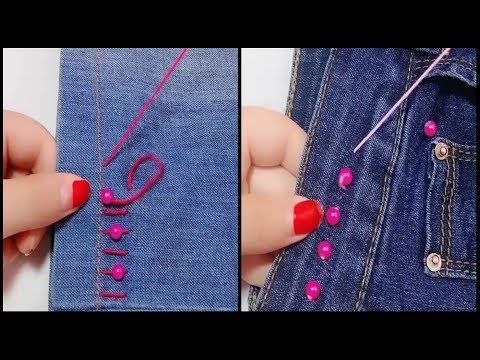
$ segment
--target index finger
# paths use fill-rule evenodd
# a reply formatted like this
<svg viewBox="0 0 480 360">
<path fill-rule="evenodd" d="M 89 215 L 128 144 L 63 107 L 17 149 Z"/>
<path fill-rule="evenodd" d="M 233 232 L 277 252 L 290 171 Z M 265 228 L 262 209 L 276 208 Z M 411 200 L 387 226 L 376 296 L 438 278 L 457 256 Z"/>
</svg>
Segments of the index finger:
<svg viewBox="0 0 480 360">
<path fill-rule="evenodd" d="M 55 172 L 56 160 L 56 144 L 54 139 L 46 129 L 39 123 L 33 119 L 23 114 L 14 111 L 4 110 L 3 113 L 3 176 L 5 173 L 7 164 L 12 167 L 30 171 L 34 173 L 51 172 Z"/>
<path fill-rule="evenodd" d="M 286 116 L 276 112 L 256 107 L 244 107 L 242 110 L 241 133 L 242 149 L 242 170 L 241 168 L 242 181 L 246 178 L 249 168 L 253 165 L 263 167 L 282 166 L 289 171 L 293 176 L 297 177 L 304 146 L 306 141 L 306 133 L 292 120 Z"/>
</svg>

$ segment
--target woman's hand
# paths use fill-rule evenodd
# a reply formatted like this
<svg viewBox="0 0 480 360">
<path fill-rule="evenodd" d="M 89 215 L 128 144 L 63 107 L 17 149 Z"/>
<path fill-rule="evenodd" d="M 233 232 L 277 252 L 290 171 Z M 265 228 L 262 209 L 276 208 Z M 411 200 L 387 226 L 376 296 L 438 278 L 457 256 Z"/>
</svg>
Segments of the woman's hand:
<svg viewBox="0 0 480 360">
<path fill-rule="evenodd" d="M 242 201 L 241 248 L 242 257 L 241 268 L 242 279 L 252 285 L 263 286 L 266 276 L 275 256 L 273 252 L 304 239 L 308 234 L 317 229 L 323 219 L 323 209 L 318 202 L 294 195 L 300 162 L 306 140 L 306 134 L 297 124 L 287 117 L 278 113 L 259 108 L 246 107 L 242 109 L 241 134 L 241 181 Z"/>
<path fill-rule="evenodd" d="M 56 144 L 54 139 L 43 126 L 34 120 L 20 113 L 3 110 L 3 264 L 3 268 L 12 261 L 19 252 L 27 256 L 36 248 L 46 232 L 48 226 L 79 209 L 82 204 L 86 202 L 90 194 L 90 186 L 88 182 L 73 174 L 62 173 L 55 173 L 56 163 Z"/>
</svg>

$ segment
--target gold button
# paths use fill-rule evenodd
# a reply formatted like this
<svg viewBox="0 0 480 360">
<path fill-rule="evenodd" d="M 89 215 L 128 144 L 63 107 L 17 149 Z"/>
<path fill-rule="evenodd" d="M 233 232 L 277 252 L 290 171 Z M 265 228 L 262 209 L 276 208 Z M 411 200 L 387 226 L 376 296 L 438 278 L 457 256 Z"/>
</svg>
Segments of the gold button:
<svg viewBox="0 0 480 360">
<path fill-rule="evenodd" d="M 435 154 L 438 160 L 443 160 L 447 158 L 448 156 L 448 146 L 444 143 L 440 142 L 436 144 L 435 149 Z"/>
<path fill-rule="evenodd" d="M 442 265 L 442 261 L 440 255 L 439 255 L 435 253 L 430 253 L 432 254 L 429 254 L 426 260 L 426 262 L 427 266 L 430 271 L 435 272 L 440 270 Z"/>
</svg>

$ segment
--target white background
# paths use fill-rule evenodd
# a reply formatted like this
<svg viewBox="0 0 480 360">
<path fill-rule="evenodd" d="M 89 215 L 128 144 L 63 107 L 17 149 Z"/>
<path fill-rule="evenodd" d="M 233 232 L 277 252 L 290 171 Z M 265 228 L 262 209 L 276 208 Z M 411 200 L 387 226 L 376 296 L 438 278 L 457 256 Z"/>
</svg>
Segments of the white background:
<svg viewBox="0 0 480 360">
<path fill-rule="evenodd" d="M 3 107 L 9 109 L 21 112 L 34 118 L 45 126 L 55 137 L 57 105 L 60 49 L 3 49 Z M 241 92 L 242 105 L 260 105 L 281 112 L 285 111 L 289 85 L 291 68 L 293 57 L 293 49 L 246 49 L 241 50 L 242 59 Z M 29 257 L 20 256 L 3 272 L 3 310 L 48 310 L 49 246 L 48 241 L 43 241 L 38 249 Z M 242 288 L 242 310 L 246 310 L 248 287 L 243 283 Z"/>
<path fill-rule="evenodd" d="M 18 111 L 32 117 L 44 125 L 51 134 L 55 136 L 58 88 L 60 49 L 3 49 L 3 108 Z M 20 255 L 3 271 L 3 310 L 48 310 L 49 251 L 50 243 L 46 238 L 33 254 L 28 257 Z"/>
<path fill-rule="evenodd" d="M 241 53 L 241 100 L 242 106 L 247 105 L 254 105 L 261 106 L 284 113 L 286 108 L 289 88 L 291 71 L 293 60 L 294 48 L 282 49 L 258 49 L 242 48 Z M 241 296 L 242 301 L 241 304 L 242 311 L 248 311 L 247 299 L 248 295 L 248 285 L 242 281 Z"/>
</svg>

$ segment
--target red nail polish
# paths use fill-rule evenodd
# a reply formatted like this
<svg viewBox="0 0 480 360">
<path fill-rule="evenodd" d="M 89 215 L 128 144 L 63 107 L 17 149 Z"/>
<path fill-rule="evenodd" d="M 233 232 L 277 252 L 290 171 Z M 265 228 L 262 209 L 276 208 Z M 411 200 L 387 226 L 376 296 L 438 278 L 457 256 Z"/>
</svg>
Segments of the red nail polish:
<svg viewBox="0 0 480 360">
<path fill-rule="evenodd" d="M 90 184 L 85 180 L 77 180 L 72 183 L 72 208 L 75 208 L 80 206 L 86 202 L 90 195 L 91 190 L 90 188 Z"/>
<path fill-rule="evenodd" d="M 317 229 L 321 222 L 323 217 L 323 210 L 322 205 L 318 202 L 314 200 L 306 200 L 295 205 L 294 210 L 294 232 L 296 235 L 309 233 Z"/>
</svg>

